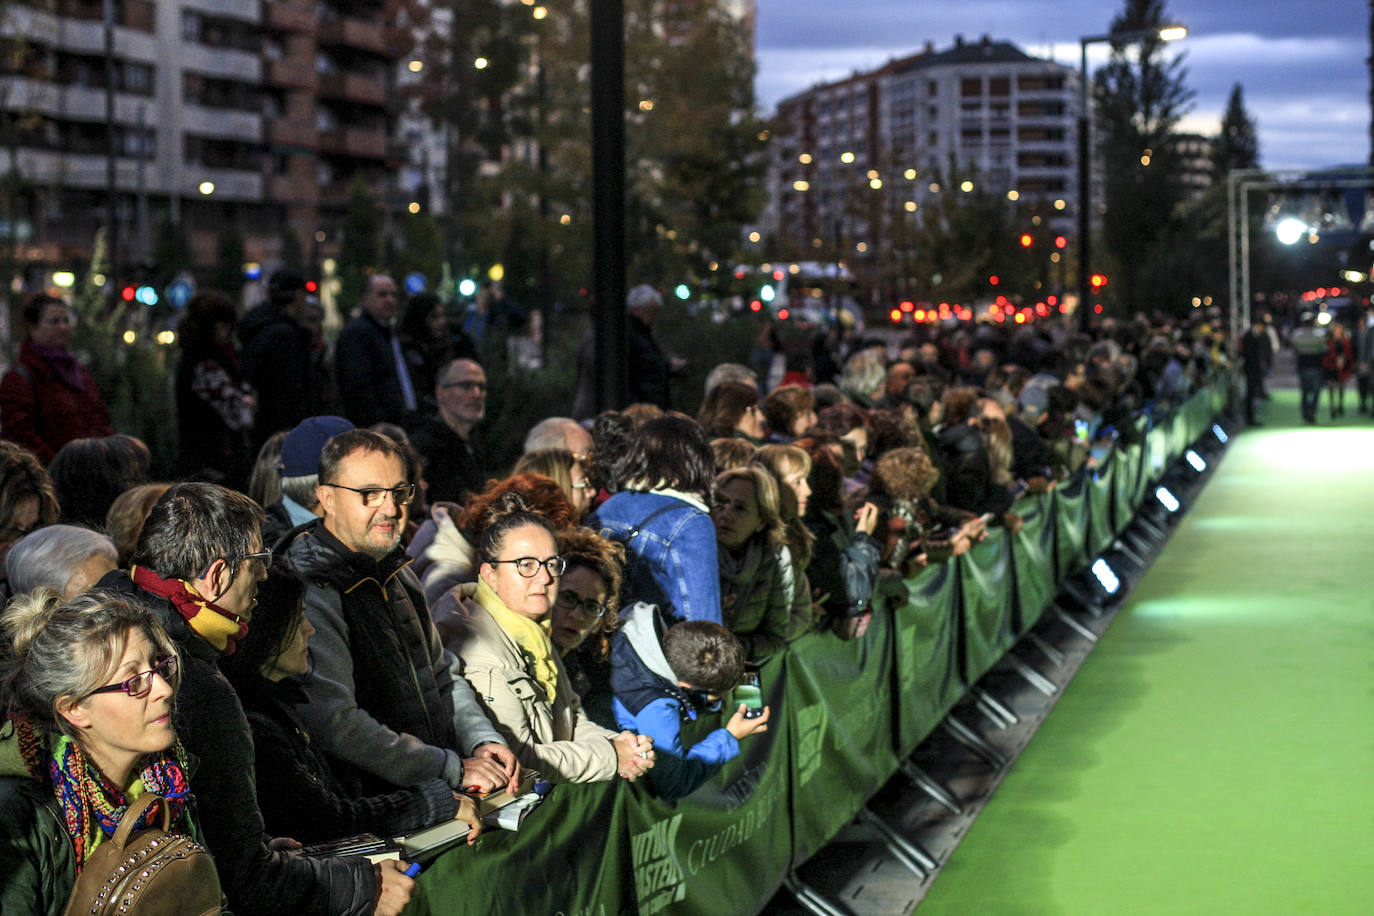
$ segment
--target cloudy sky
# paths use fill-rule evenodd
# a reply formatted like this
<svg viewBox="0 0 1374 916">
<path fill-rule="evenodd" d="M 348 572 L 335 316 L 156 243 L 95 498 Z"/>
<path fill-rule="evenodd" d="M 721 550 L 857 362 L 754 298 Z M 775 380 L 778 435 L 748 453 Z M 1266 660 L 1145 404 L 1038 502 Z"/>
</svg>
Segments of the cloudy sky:
<svg viewBox="0 0 1374 916">
<path fill-rule="evenodd" d="M 1186 82 L 1197 93 L 1184 130 L 1215 134 L 1233 84 L 1241 83 L 1247 108 L 1259 127 L 1261 164 L 1269 169 L 1312 168 L 1367 163 L 1369 156 L 1369 6 L 1357 0 L 1166 0 L 1167 17 L 1190 27 L 1189 37 L 1173 47 L 1185 55 Z M 927 0 L 758 0 L 758 103 L 768 113 L 781 98 L 919 50 L 930 40 L 939 51 L 952 47 L 956 34 L 974 42 L 984 34 L 1016 44 L 1028 53 L 1078 67 L 1080 37 L 1109 32 L 1111 20 L 1125 5 L 1118 0 L 960 0 L 944 3 Z M 1089 69 L 1105 58 L 1109 45 L 1090 46 Z"/>
</svg>

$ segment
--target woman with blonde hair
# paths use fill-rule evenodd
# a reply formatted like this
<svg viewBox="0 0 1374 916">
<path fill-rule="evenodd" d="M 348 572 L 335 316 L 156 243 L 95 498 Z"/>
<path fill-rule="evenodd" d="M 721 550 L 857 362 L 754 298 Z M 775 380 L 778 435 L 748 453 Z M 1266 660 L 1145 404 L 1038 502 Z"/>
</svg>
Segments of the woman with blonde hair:
<svg viewBox="0 0 1374 916">
<path fill-rule="evenodd" d="M 593 495 L 582 462 L 568 449 L 555 448 L 538 450 L 524 454 L 517 462 L 511 474 L 515 475 L 526 473 L 543 475 L 554 481 L 563 492 L 574 512 L 574 521 L 579 523 L 590 507 Z"/>
<path fill-rule="evenodd" d="M 716 479 L 716 503 L 712 513 L 717 535 L 723 623 L 739 637 L 747 658 L 759 662 L 781 649 L 787 637 L 798 573 L 786 544 L 786 528 L 781 513 L 778 485 L 768 471 L 756 464 L 723 472 Z"/>
<path fill-rule="evenodd" d="M 0 731 L 0 823 L 0 873 L 5 876 L 0 905 L 5 913 L 61 913 L 78 875 L 96 849 L 113 836 L 133 802 L 149 791 L 161 796 L 170 811 L 173 830 L 198 838 L 184 754 L 172 725 L 172 704 L 179 682 L 180 658 L 171 639 L 147 609 L 104 591 L 89 592 L 64 601 L 53 589 L 41 588 L 13 600 L 0 618 L 0 694 L 7 719 Z M 148 808 L 137 826 L 153 824 L 156 809 Z M 205 888 L 211 906 L 221 897 L 218 886 Z"/>
<path fill-rule="evenodd" d="M 812 600 L 812 591 L 805 571 L 810 563 L 815 537 L 803 520 L 811 493 L 808 477 L 812 469 L 812 460 L 806 451 L 793 445 L 771 444 L 757 449 L 750 461 L 770 472 L 779 486 L 781 516 L 786 528 L 786 540 L 795 571 L 795 587 L 788 631 L 788 640 L 797 638 L 815 627 L 819 611 Z"/>
</svg>

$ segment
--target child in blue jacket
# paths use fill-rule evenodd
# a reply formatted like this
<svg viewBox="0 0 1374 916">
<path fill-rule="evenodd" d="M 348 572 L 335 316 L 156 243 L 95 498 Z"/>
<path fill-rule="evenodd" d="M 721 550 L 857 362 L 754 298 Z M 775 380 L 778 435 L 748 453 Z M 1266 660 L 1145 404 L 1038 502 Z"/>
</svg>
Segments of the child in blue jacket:
<svg viewBox="0 0 1374 916">
<path fill-rule="evenodd" d="M 611 652 L 611 681 L 614 712 L 619 726 L 653 738 L 657 766 L 646 776 L 658 798 L 675 799 L 689 795 L 712 777 L 719 767 L 739 754 L 739 740 L 767 729 L 768 707 L 758 718 L 744 718 L 745 707 L 742 703 L 724 727 L 715 730 L 689 748 L 682 747 L 681 724 L 695 720 L 699 711 L 719 712 L 721 698 L 739 684 L 744 671 L 744 654 L 738 639 L 725 626 L 705 620 L 680 621 L 661 634 L 656 607 L 642 602 L 620 612 L 621 628 L 613 640 Z"/>
</svg>

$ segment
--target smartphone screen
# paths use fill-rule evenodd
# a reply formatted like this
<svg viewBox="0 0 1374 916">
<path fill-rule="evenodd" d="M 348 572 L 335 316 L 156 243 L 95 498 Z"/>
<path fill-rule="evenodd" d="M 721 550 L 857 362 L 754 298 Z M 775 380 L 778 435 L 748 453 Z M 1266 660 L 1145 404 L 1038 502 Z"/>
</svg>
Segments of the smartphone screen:
<svg viewBox="0 0 1374 916">
<path fill-rule="evenodd" d="M 736 687 L 733 693 L 733 707 L 737 709 L 740 704 L 746 705 L 745 718 L 756 718 L 762 715 L 763 700 L 759 676 L 759 672 L 755 669 L 746 669 L 743 680 L 740 685 Z"/>
</svg>

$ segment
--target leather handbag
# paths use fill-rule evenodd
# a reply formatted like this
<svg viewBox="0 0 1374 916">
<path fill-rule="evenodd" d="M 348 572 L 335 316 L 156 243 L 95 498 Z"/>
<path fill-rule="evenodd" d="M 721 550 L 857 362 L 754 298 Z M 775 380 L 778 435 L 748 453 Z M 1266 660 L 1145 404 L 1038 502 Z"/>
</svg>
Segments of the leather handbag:
<svg viewBox="0 0 1374 916">
<path fill-rule="evenodd" d="M 170 808 L 162 797 L 150 791 L 130 804 L 113 837 L 96 848 L 78 875 L 64 916 L 113 916 L 117 914 L 137 914 L 141 916 L 210 916 L 221 912 L 222 894 L 216 868 L 208 850 L 187 835 L 170 831 Z M 145 810 L 159 803 L 161 826 L 149 826 L 133 834 L 133 827 Z"/>
</svg>

